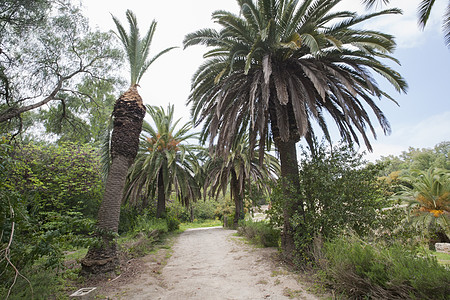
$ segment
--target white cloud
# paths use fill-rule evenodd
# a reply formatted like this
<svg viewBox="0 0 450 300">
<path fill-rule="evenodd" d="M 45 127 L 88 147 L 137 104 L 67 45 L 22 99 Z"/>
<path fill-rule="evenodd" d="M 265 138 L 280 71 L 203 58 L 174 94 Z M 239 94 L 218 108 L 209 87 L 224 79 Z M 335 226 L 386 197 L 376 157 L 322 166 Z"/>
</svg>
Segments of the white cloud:
<svg viewBox="0 0 450 300">
<path fill-rule="evenodd" d="M 387 156 L 391 154 L 398 155 L 403 151 L 407 151 L 409 147 L 420 148 L 430 148 L 443 141 L 450 141 L 450 109 L 441 113 L 433 115 L 421 121 L 414 125 L 408 124 L 397 124 L 398 128 L 394 128 L 392 135 L 380 137 L 379 141 L 374 141 L 372 144 L 374 151 L 373 153 L 368 153 L 366 157 L 369 160 L 373 161 L 383 156 Z"/>
</svg>

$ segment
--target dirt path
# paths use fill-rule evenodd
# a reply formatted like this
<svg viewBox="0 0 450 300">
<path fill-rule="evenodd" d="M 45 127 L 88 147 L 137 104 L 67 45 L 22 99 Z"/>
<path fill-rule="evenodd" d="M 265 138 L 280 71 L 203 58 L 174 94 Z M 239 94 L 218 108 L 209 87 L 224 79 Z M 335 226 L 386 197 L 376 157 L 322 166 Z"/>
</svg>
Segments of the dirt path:
<svg viewBox="0 0 450 300">
<path fill-rule="evenodd" d="M 237 231 L 217 228 L 189 229 L 179 236 L 172 247 L 173 252 L 166 266 L 158 266 L 158 261 L 150 257 L 142 259 L 143 271 L 129 282 L 114 287 L 114 283 L 102 293 L 110 299 L 164 299 L 168 300 L 187 299 L 294 299 L 318 299 L 307 293 L 301 285 L 297 282 L 296 277 L 288 272 L 275 259 L 277 250 L 256 248 L 246 244 L 242 238 L 233 235 Z"/>
</svg>

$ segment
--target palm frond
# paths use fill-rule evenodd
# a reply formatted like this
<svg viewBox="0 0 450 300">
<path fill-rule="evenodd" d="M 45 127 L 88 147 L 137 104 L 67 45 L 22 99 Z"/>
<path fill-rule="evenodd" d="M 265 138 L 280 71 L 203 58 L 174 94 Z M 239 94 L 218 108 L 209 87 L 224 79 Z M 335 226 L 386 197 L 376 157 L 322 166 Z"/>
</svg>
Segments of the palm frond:
<svg viewBox="0 0 450 300">
<path fill-rule="evenodd" d="M 432 8 L 435 2 L 435 0 L 422 0 L 419 5 L 418 10 L 418 22 L 419 26 L 423 29 L 425 26 L 429 18 L 431 11 Z"/>
<path fill-rule="evenodd" d="M 130 66 L 130 80 L 131 86 L 138 84 L 150 65 L 159 57 L 163 54 L 177 47 L 168 48 L 160 52 L 150 60 L 147 60 L 157 23 L 153 20 L 147 32 L 143 38 L 141 38 L 135 14 L 131 10 L 127 10 L 126 13 L 127 20 L 129 24 L 129 30 L 128 34 L 118 19 L 114 15 L 112 17 L 117 29 L 119 38 L 122 43 L 127 54 L 128 61 Z"/>
</svg>

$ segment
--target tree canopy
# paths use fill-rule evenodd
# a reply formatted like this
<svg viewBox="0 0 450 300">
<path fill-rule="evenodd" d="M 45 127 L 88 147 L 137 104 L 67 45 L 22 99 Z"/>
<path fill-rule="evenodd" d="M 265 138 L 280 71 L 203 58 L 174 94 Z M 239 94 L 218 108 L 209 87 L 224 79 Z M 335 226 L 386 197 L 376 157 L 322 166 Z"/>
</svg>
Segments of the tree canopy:
<svg viewBox="0 0 450 300">
<path fill-rule="evenodd" d="M 98 99 L 94 99 L 84 92 L 80 84 L 90 81 L 95 82 L 114 81 L 116 77 L 115 72 L 121 64 L 121 53 L 115 46 L 111 39 L 111 34 L 98 31 L 92 31 L 89 27 L 87 21 L 78 8 L 73 6 L 69 3 L 59 2 L 35 1 L 49 8 L 48 14 L 39 22 L 28 24 L 33 30 L 25 30 L 19 34 L 12 32 L 2 36 L 0 47 L 0 109 L 0 127 L 3 132 L 15 132 L 24 130 L 23 124 L 32 113 L 41 112 L 46 120 L 51 119 L 58 123 L 74 121 L 73 115 L 81 115 L 74 106 L 74 97 L 85 103 L 95 103 L 100 106 L 104 104 Z M 31 18 L 40 10 L 31 4 L 26 6 L 22 5 L 18 9 Z M 18 1 L 26 3 L 34 1 Z M 37 119 L 35 114 L 32 119 Z"/>
</svg>

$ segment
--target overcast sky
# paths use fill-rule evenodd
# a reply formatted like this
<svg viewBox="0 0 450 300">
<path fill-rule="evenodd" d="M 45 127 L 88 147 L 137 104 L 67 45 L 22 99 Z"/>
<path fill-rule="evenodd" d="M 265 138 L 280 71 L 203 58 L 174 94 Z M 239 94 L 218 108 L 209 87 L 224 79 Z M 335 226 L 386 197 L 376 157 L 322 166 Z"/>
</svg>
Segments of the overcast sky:
<svg viewBox="0 0 450 300">
<path fill-rule="evenodd" d="M 391 136 L 384 136 L 378 127 L 378 139 L 371 139 L 374 151 L 365 157 L 371 160 L 391 154 L 398 155 L 410 146 L 418 148 L 430 148 L 441 141 L 450 140 L 450 50 L 445 46 L 441 26 L 447 0 L 437 0 L 426 29 L 422 32 L 417 25 L 417 8 L 420 0 L 391 0 L 391 7 L 400 7 L 405 14 L 379 18 L 363 26 L 395 35 L 398 46 L 393 56 L 400 60 L 402 66 L 394 66 L 407 80 L 409 87 L 407 95 L 397 93 L 387 82 L 380 80 L 379 84 L 398 102 L 400 107 L 385 98 L 377 102 L 388 118 L 391 124 L 392 132 Z M 169 102 L 175 105 L 175 116 L 185 122 L 189 121 L 189 109 L 185 104 L 189 94 L 191 77 L 203 60 L 202 56 L 206 48 L 195 46 L 182 50 L 182 40 L 186 34 L 202 28 L 215 27 L 211 19 L 211 12 L 221 9 L 238 13 L 238 7 L 235 0 L 193 0 L 153 1 L 129 0 L 125 1 L 109 0 L 83 0 L 83 6 L 92 26 L 104 30 L 116 29 L 110 14 L 119 18 L 124 26 L 129 28 L 124 13 L 130 8 L 137 16 L 139 26 L 143 34 L 154 18 L 158 23 L 150 55 L 172 46 L 180 47 L 159 58 L 149 69 L 142 79 L 140 93 L 146 104 L 167 106 Z M 364 12 L 359 0 L 344 0 L 339 7 L 341 9 Z M 334 130 L 331 135 L 334 141 L 339 141 L 339 136 Z M 334 124 L 329 121 L 329 127 L 334 128 Z M 361 146 L 361 151 L 366 150 L 365 146 Z"/>
</svg>

